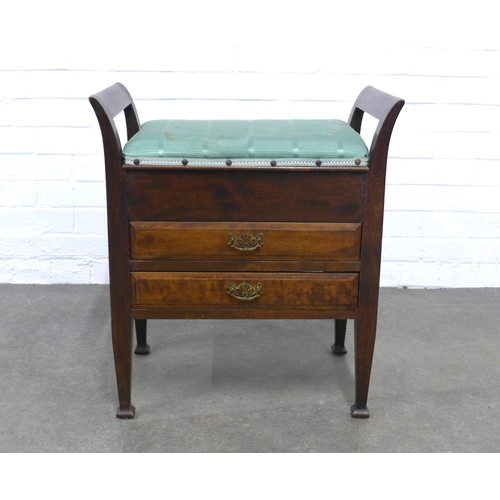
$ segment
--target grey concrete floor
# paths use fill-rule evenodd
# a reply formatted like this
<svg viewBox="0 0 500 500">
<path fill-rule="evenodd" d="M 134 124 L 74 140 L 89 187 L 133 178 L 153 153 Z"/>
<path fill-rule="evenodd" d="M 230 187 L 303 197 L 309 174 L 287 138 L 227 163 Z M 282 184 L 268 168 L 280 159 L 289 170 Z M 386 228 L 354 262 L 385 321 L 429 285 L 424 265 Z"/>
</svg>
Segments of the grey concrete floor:
<svg viewBox="0 0 500 500">
<path fill-rule="evenodd" d="M 133 402 L 137 409 L 135 420 L 125 421 L 116 419 L 117 398 L 110 335 L 108 287 L 99 285 L 0 285 L 0 452 L 424 452 L 499 452 L 500 444 L 500 289 L 411 290 L 386 288 L 381 291 L 378 330 L 369 401 L 371 417 L 366 420 L 351 419 L 349 410 L 354 394 L 352 334 L 352 322 L 348 322 L 347 356 L 332 356 L 333 321 L 303 321 L 149 321 L 150 355 L 134 356 Z"/>
</svg>

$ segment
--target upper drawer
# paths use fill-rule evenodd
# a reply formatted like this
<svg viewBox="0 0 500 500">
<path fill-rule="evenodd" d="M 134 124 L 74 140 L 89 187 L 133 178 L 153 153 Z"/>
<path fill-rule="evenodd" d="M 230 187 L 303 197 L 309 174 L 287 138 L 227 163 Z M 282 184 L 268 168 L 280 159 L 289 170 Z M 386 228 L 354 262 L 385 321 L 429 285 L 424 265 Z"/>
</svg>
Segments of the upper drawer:
<svg viewBox="0 0 500 500">
<path fill-rule="evenodd" d="M 130 236 L 131 258 L 136 260 L 153 259 L 184 260 L 290 260 L 357 261 L 360 257 L 361 223 L 205 223 L 185 222 L 148 222 L 136 221 L 130 223 Z"/>
</svg>

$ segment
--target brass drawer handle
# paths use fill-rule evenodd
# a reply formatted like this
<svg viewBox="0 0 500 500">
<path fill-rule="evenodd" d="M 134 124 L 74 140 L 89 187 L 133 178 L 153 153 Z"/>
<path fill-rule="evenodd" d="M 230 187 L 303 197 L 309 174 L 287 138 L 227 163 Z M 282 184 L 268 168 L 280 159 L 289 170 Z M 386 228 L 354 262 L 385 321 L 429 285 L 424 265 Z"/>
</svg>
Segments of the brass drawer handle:
<svg viewBox="0 0 500 500">
<path fill-rule="evenodd" d="M 253 286 L 246 282 L 245 282 L 235 286 L 231 283 L 228 284 L 228 295 L 229 295 L 239 300 L 254 300 L 263 295 L 261 283 L 258 283 L 254 286 Z"/>
<path fill-rule="evenodd" d="M 241 251 L 252 251 L 264 245 L 263 239 L 263 235 L 264 234 L 260 233 L 255 236 L 248 233 L 243 233 L 239 236 L 235 236 L 230 232 L 228 245 L 231 247 Z"/>
</svg>

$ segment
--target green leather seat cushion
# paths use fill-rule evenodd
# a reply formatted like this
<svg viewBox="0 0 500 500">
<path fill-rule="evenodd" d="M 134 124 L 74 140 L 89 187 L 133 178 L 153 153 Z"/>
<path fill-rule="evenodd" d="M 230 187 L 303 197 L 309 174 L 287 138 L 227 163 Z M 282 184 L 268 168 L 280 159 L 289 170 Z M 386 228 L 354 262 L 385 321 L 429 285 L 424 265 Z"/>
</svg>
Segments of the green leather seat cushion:
<svg viewBox="0 0 500 500">
<path fill-rule="evenodd" d="M 340 120 L 152 120 L 144 123 L 137 134 L 128 141 L 123 149 L 125 164 L 178 165 L 184 160 L 184 164 L 208 165 L 227 164 L 229 159 L 233 165 L 264 165 L 273 160 L 280 165 L 299 165 L 317 164 L 318 159 L 322 165 L 357 166 L 365 166 L 368 162 L 368 149 L 361 136 L 346 123 Z"/>
</svg>

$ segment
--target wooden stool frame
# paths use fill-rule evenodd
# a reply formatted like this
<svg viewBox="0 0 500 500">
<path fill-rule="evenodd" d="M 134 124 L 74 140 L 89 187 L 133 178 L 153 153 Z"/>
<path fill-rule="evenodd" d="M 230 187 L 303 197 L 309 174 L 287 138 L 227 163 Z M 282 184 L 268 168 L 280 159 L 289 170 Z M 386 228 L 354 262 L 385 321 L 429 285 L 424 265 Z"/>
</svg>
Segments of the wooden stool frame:
<svg viewBox="0 0 500 500">
<path fill-rule="evenodd" d="M 335 340 L 331 352 L 341 355 L 347 353 L 344 344 L 347 319 L 354 319 L 355 371 L 355 400 L 350 412 L 353 418 L 369 417 L 367 402 L 377 323 L 386 168 L 389 144 L 393 128 L 405 101 L 371 87 L 365 88 L 355 101 L 348 122 L 353 129 L 360 133 L 364 112 L 379 120 L 370 147 L 369 167 L 298 167 L 214 168 L 134 166 L 124 165 L 120 138 L 113 118 L 124 111 L 128 140 L 138 132 L 140 124 L 134 101 L 124 85 L 117 83 L 89 98 L 98 119 L 103 139 L 106 177 L 110 294 L 112 340 L 119 399 L 118 418 L 133 418 L 136 411 L 131 401 L 132 348 L 132 321 L 135 321 L 137 340 L 136 354 L 146 354 L 150 351 L 146 339 L 146 319 L 257 318 L 303 319 L 326 318 L 335 319 Z M 134 221 L 148 221 L 183 228 L 185 223 L 211 228 L 213 223 L 231 228 L 236 224 L 261 224 L 274 230 L 288 229 L 287 224 L 296 224 L 305 231 L 320 224 L 330 227 L 360 227 L 359 259 L 312 260 L 307 257 L 313 250 L 304 241 L 304 257 L 272 262 L 246 259 L 221 261 L 203 260 L 134 259 L 132 254 Z M 227 276 L 274 278 L 281 284 L 284 279 L 294 291 L 305 272 L 317 277 L 319 270 L 334 280 L 339 300 L 333 300 L 331 309 L 320 306 L 321 298 L 313 298 L 311 305 L 298 310 L 284 306 L 262 309 L 242 303 L 232 308 L 162 304 L 145 306 L 137 302 L 138 288 L 154 303 L 154 285 L 168 279 L 189 279 L 217 274 Z M 250 192 L 261 201 L 251 212 L 242 205 L 240 197 Z M 356 283 L 356 297 L 350 302 L 343 282 Z M 296 214 L 285 211 L 289 196 L 297 207 Z M 281 184 L 287 187 L 287 199 L 279 192 Z M 168 191 L 170 185 L 175 185 L 181 194 Z M 314 281 L 311 290 L 319 283 Z"/>
</svg>

